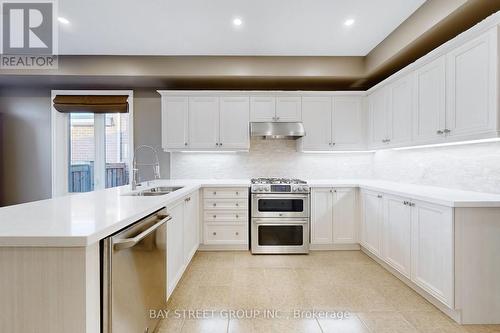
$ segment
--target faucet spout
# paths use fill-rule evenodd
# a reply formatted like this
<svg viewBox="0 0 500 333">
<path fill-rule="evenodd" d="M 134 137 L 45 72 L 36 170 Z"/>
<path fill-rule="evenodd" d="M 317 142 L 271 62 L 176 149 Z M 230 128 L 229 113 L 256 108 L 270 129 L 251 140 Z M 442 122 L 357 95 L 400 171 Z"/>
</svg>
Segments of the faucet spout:
<svg viewBox="0 0 500 333">
<path fill-rule="evenodd" d="M 133 162 L 132 172 L 133 172 L 132 182 L 131 186 L 133 191 L 140 185 L 139 178 L 139 166 L 149 166 L 153 168 L 153 174 L 154 179 L 160 179 L 161 175 L 160 174 L 160 168 L 159 159 L 157 151 L 154 147 L 147 145 L 141 145 L 136 147 L 134 151 Z M 153 161 L 150 163 L 137 163 L 137 153 L 142 149 L 146 149 L 151 151 L 153 155 Z"/>
</svg>

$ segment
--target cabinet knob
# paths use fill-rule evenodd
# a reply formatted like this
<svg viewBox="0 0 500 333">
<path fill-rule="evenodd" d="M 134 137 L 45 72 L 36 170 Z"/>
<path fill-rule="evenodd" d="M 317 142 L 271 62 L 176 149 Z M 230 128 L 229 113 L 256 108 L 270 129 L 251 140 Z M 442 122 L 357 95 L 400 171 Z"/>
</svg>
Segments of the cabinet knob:
<svg viewBox="0 0 500 333">
<path fill-rule="evenodd" d="M 239 203 L 236 203 L 237 208 L 239 205 Z"/>
<path fill-rule="evenodd" d="M 334 142 L 333 141 L 331 145 L 334 146 L 335 146 L 336 143 Z"/>
<path fill-rule="evenodd" d="M 239 232 L 235 232 L 235 235 L 239 235 Z"/>
<path fill-rule="evenodd" d="M 219 146 L 219 143 L 216 143 L 216 146 Z"/>
<path fill-rule="evenodd" d="M 222 143 L 219 143 L 219 146 L 222 146 Z"/>
<path fill-rule="evenodd" d="M 236 218 L 239 218 L 239 216 L 240 215 L 236 214 Z"/>
<path fill-rule="evenodd" d="M 186 142 L 183 144 L 186 146 L 188 146 L 188 143 Z"/>
<path fill-rule="evenodd" d="M 211 233 L 215 236 L 217 233 L 215 232 Z"/>
<path fill-rule="evenodd" d="M 280 118 L 281 117 L 276 117 L 276 120 L 279 120 Z"/>
<path fill-rule="evenodd" d="M 451 132 L 451 130 L 449 129 L 445 129 L 442 131 L 446 134 Z"/>
<path fill-rule="evenodd" d="M 213 203 L 213 207 L 216 207 L 216 203 Z"/>
<path fill-rule="evenodd" d="M 217 216 L 215 215 L 213 215 L 214 220 Z"/>
<path fill-rule="evenodd" d="M 436 133 L 437 134 L 439 135 L 444 134 L 444 131 L 442 130 L 437 130 Z"/>
<path fill-rule="evenodd" d="M 237 190 L 236 195 L 239 195 L 239 192 Z"/>
<path fill-rule="evenodd" d="M 378 196 L 377 194 L 377 198 L 382 198 L 382 195 L 379 194 Z"/>
<path fill-rule="evenodd" d="M 214 190 L 213 195 L 216 195 L 218 193 L 215 191 Z"/>
</svg>

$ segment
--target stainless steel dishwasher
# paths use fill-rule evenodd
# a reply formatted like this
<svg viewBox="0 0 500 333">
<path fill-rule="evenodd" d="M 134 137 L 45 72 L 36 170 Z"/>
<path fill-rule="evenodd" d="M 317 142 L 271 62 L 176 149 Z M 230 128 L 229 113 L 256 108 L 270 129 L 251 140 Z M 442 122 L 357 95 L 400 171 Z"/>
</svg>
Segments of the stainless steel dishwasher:
<svg viewBox="0 0 500 333">
<path fill-rule="evenodd" d="M 166 223 L 172 218 L 166 213 L 166 209 L 162 209 L 105 239 L 101 242 L 102 268 L 102 333 L 152 333 L 156 328 L 158 320 L 150 317 L 150 310 L 157 310 L 165 308 L 166 296 Z"/>
</svg>

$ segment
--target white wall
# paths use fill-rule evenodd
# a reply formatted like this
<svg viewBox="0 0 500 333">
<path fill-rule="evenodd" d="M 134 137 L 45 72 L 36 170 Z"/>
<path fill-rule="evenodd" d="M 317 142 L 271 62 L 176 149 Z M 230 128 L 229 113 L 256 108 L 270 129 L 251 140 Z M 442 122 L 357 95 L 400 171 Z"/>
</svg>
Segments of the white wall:
<svg viewBox="0 0 500 333">
<path fill-rule="evenodd" d="M 302 154 L 295 151 L 295 141 L 252 139 L 250 153 L 224 154 L 173 153 L 171 159 L 171 178 L 245 178 L 263 176 L 274 176 L 295 177 L 307 179 L 336 178 L 372 178 L 477 191 L 500 193 L 500 143 L 489 143 L 398 151 L 393 150 L 379 151 L 373 154 Z"/>
<path fill-rule="evenodd" d="M 272 140 L 252 139 L 250 153 L 173 153 L 171 159 L 171 178 L 244 178 L 274 176 L 279 177 L 292 177 L 310 179 L 333 178 L 372 178 L 372 158 L 373 154 L 369 153 L 343 155 L 345 154 L 304 154 L 296 152 L 295 140 Z"/>
</svg>

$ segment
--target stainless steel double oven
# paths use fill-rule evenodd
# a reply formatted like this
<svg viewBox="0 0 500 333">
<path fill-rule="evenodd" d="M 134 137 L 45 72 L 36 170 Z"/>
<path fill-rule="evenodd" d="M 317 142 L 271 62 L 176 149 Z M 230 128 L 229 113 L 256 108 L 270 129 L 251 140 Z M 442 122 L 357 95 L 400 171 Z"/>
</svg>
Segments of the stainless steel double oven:
<svg viewBox="0 0 500 333">
<path fill-rule="evenodd" d="M 253 179 L 251 193 L 251 251 L 256 254 L 287 253 L 308 253 L 309 247 L 310 199 L 309 188 L 303 181 L 286 179 L 267 179 Z"/>
</svg>

